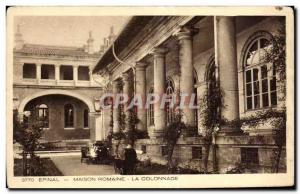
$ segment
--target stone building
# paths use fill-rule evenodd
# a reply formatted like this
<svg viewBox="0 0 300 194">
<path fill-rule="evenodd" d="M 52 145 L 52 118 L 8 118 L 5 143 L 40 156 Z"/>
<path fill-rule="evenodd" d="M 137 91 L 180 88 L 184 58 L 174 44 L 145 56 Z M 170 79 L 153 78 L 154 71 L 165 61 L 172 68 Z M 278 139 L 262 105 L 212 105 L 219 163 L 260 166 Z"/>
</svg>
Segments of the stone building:
<svg viewBox="0 0 300 194">
<path fill-rule="evenodd" d="M 107 132 L 101 128 L 102 121 L 101 115 L 94 102 L 102 95 L 102 87 L 91 73 L 92 68 L 101 55 L 108 47 L 115 37 L 112 28 L 109 37 L 104 39 L 105 43 L 98 50 L 93 43 L 92 33 L 90 31 L 86 44 L 82 47 L 69 47 L 28 44 L 23 40 L 19 25 L 15 37 L 15 46 L 13 54 L 13 94 L 14 110 L 18 112 L 19 118 L 26 123 L 31 110 L 38 107 L 38 114 L 44 121 L 43 134 L 42 139 L 48 142 L 59 142 L 63 145 L 81 142 L 84 143 L 105 137 Z"/>
<path fill-rule="evenodd" d="M 110 47 L 101 57 L 92 72 L 107 79 L 107 89 L 113 93 L 138 94 L 145 96 L 151 93 L 161 94 L 166 93 L 170 94 L 178 92 L 189 94 L 196 93 L 198 100 L 210 90 L 212 83 L 218 80 L 223 93 L 222 99 L 225 108 L 221 109 L 221 116 L 229 122 L 268 108 L 280 108 L 282 103 L 279 98 L 280 94 L 277 89 L 276 82 L 276 76 L 271 71 L 267 71 L 271 66 L 260 61 L 264 49 L 268 47 L 272 37 L 277 31 L 283 18 L 277 17 L 240 16 L 236 17 L 206 16 L 137 16 L 131 18 L 114 42 L 114 47 Z M 234 128 L 227 126 L 221 126 L 213 142 L 216 148 L 209 156 L 209 168 L 213 169 L 212 160 L 215 155 L 218 162 L 217 167 L 219 172 L 225 172 L 229 169 L 239 164 L 255 165 L 256 172 L 269 172 L 272 165 L 274 143 L 271 127 L 266 124 L 256 129 L 249 128 L 245 129 Z M 138 129 L 147 131 L 150 138 L 136 140 L 136 149 L 141 149 L 150 157 L 152 162 L 165 163 L 166 147 L 162 137 L 163 131 L 174 118 L 174 110 L 167 106 L 165 110 L 157 108 L 156 104 L 148 109 L 137 109 L 137 115 L 139 119 Z M 204 144 L 202 134 L 203 130 L 199 111 L 187 108 L 182 110 L 183 120 L 187 125 L 192 126 L 189 130 L 183 132 L 176 146 L 174 156 L 179 165 L 203 170 L 203 148 Z M 106 124 L 105 129 L 110 129 L 109 122 L 113 118 L 113 133 L 119 132 L 118 119 L 120 109 L 109 109 L 102 112 Z M 286 171 L 285 150 L 281 159 L 280 171 Z"/>
</svg>

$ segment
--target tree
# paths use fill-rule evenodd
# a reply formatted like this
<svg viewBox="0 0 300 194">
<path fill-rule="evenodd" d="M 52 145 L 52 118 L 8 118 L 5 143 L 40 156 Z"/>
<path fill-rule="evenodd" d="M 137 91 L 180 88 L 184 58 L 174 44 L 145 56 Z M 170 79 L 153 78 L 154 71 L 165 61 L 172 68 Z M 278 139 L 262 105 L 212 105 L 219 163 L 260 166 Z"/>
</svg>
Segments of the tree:
<svg viewBox="0 0 300 194">
<path fill-rule="evenodd" d="M 112 138 L 118 141 L 117 142 L 115 153 L 117 157 L 119 154 L 119 147 L 121 143 L 122 140 L 126 138 L 126 134 L 124 133 L 125 129 L 125 115 L 123 111 L 121 110 L 119 112 L 119 117 L 118 115 L 119 120 L 117 121 L 119 126 L 119 131 L 115 133 L 113 133 Z M 121 107 L 117 107 L 119 108 L 121 109 Z"/>
<path fill-rule="evenodd" d="M 127 118 L 127 120 L 129 127 L 129 131 L 126 132 L 126 136 L 129 143 L 132 147 L 134 147 L 135 141 L 138 139 L 148 138 L 148 134 L 147 131 L 143 131 L 137 128 L 137 125 L 140 121 L 137 116 L 137 114 L 136 109 L 132 108 L 131 109 L 127 111 L 129 111 L 129 118 Z"/>
<path fill-rule="evenodd" d="M 186 128 L 186 126 L 181 120 L 181 116 L 182 115 L 179 114 L 175 115 L 174 120 L 166 127 L 164 135 L 164 141 L 166 142 L 167 150 L 167 161 L 168 171 L 171 173 L 173 169 L 173 167 L 172 158 L 174 149 L 181 134 L 182 130 Z"/>
<path fill-rule="evenodd" d="M 27 161 L 27 154 L 29 154 L 31 159 L 31 168 L 32 170 L 34 165 L 37 161 L 35 155 L 35 151 L 37 148 L 39 144 L 39 140 L 42 134 L 43 120 L 42 120 L 38 117 L 38 113 L 37 108 L 34 108 L 28 117 L 28 123 L 24 123 L 19 121 L 18 117 L 17 112 L 14 112 L 14 117 L 13 115 L 14 121 L 13 120 L 14 124 L 14 140 L 22 145 L 23 151 L 23 175 L 27 175 L 26 169 Z"/>
<path fill-rule="evenodd" d="M 209 156 L 210 148 L 212 144 L 212 140 L 213 136 L 216 132 L 216 131 L 220 126 L 221 120 L 220 113 L 220 109 L 222 106 L 222 97 L 221 92 L 216 83 L 214 84 L 209 84 L 209 86 L 208 90 L 205 94 L 200 100 L 199 106 L 200 114 L 200 119 L 201 127 L 203 132 L 202 133 L 204 144 L 204 155 L 203 159 L 204 173 L 208 173 L 208 160 Z M 216 161 L 214 159 L 213 164 L 214 162 L 214 169 L 216 165 L 215 166 Z"/>
</svg>

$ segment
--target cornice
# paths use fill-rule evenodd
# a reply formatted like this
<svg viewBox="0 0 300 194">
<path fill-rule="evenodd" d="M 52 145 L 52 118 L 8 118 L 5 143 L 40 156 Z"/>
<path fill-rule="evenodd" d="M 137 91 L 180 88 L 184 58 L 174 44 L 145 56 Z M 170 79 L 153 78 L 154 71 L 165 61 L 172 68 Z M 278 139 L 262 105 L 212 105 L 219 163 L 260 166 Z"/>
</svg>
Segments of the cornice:
<svg viewBox="0 0 300 194">
<path fill-rule="evenodd" d="M 154 22 L 149 22 L 149 24 L 145 26 L 144 30 L 128 45 L 127 49 L 122 51 L 118 56 L 121 59 L 126 62 L 131 64 L 131 63 L 135 64 L 135 61 L 139 61 L 143 59 L 147 55 L 153 51 L 154 47 L 161 45 L 165 41 L 175 33 L 179 26 L 181 26 L 189 22 L 194 16 L 169 16 L 169 17 L 161 19 L 157 22 L 155 26 L 152 26 Z M 121 65 L 115 61 L 109 67 L 110 71 L 115 71 Z M 125 67 L 124 66 L 122 70 L 118 70 L 116 74 L 120 74 Z"/>
</svg>

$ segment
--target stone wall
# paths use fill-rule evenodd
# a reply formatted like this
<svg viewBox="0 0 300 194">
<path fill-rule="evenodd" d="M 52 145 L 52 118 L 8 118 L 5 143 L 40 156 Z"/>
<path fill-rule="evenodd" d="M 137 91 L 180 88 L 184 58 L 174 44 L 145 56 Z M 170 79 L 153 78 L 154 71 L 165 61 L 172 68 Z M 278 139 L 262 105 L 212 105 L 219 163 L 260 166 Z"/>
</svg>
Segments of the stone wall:
<svg viewBox="0 0 300 194">
<path fill-rule="evenodd" d="M 271 173 L 271 170 L 274 159 L 273 151 L 276 147 L 271 136 L 252 136 L 243 135 L 239 136 L 219 136 L 215 138 L 216 144 L 216 155 L 217 173 L 225 173 L 242 165 L 241 156 L 242 148 L 258 148 L 258 165 L 251 166 L 251 170 L 247 169 L 246 173 Z M 204 146 L 203 139 L 200 135 L 199 137 L 181 137 L 178 141 L 173 154 L 173 162 L 180 167 L 193 169 L 202 172 L 204 171 L 203 161 L 204 153 Z M 162 156 L 162 146 L 165 146 L 162 139 L 140 139 L 135 142 L 135 149 L 141 152 L 142 146 L 146 146 L 146 153 L 137 155 L 141 161 L 142 160 L 148 159 L 153 163 L 165 165 L 167 164 L 166 156 Z M 279 172 L 286 173 L 286 155 L 285 148 L 283 148 L 280 163 Z M 192 159 L 192 147 L 202 147 L 202 159 Z M 208 171 L 213 173 L 213 149 L 211 145 L 209 155 Z M 116 143 L 114 140 L 113 145 L 113 154 Z M 119 149 L 120 150 L 125 147 L 124 143 Z"/>
<path fill-rule="evenodd" d="M 76 139 L 90 139 L 90 128 L 84 128 L 83 123 L 83 113 L 85 109 L 88 109 L 87 105 L 77 99 L 66 96 L 58 95 L 52 96 L 43 96 L 38 98 L 31 101 L 26 105 L 25 110 L 29 110 L 37 105 L 44 104 L 48 105 L 49 115 L 49 129 L 44 129 L 42 138 L 47 141 L 73 140 Z M 64 105 L 68 103 L 72 104 L 74 108 L 74 127 L 71 129 L 64 127 Z"/>
</svg>

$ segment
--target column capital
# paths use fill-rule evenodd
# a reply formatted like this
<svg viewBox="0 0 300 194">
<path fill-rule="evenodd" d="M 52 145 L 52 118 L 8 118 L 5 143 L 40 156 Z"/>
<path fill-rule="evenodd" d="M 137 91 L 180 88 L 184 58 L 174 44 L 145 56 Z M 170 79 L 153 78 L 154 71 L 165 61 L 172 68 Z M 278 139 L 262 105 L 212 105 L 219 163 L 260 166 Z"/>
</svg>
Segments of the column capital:
<svg viewBox="0 0 300 194">
<path fill-rule="evenodd" d="M 176 36 L 177 36 L 178 40 L 183 40 L 183 39 L 187 40 L 191 40 L 193 35 L 197 33 L 199 30 L 193 27 L 189 26 L 180 26 L 177 31 L 177 32 L 173 34 Z"/>
<path fill-rule="evenodd" d="M 55 67 L 60 67 L 62 65 L 60 64 L 54 64 Z"/>
<path fill-rule="evenodd" d="M 41 67 L 42 65 L 42 63 L 36 63 L 36 66 Z"/>
<path fill-rule="evenodd" d="M 124 81 L 126 81 L 124 82 L 129 81 L 130 77 L 129 79 L 129 73 L 127 72 L 123 72 L 122 75 L 123 82 Z"/>
<path fill-rule="evenodd" d="M 154 47 L 153 51 L 152 49 L 152 54 L 156 57 L 164 57 L 165 55 L 168 51 L 169 50 L 165 47 Z"/>
<path fill-rule="evenodd" d="M 119 80 L 113 80 L 112 83 L 113 86 L 117 86 L 119 84 Z"/>
<path fill-rule="evenodd" d="M 147 64 L 143 62 L 137 61 L 136 64 L 135 68 L 136 66 L 136 70 L 144 71 L 146 69 L 147 65 Z"/>
</svg>

